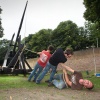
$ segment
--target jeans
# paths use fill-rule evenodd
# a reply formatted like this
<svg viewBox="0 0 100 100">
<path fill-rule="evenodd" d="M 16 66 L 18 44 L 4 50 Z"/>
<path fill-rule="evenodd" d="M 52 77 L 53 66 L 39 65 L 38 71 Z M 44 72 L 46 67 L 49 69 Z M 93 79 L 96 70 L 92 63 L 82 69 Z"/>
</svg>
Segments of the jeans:
<svg viewBox="0 0 100 100">
<path fill-rule="evenodd" d="M 56 72 L 56 68 L 58 67 L 52 65 L 48 62 L 45 68 L 39 76 L 37 80 L 36 79 L 36 83 L 40 83 L 40 82 L 44 77 L 51 68 L 52 70 L 52 72 L 50 74 L 50 79 L 49 80 L 51 83 Z"/>
<path fill-rule="evenodd" d="M 37 63 L 39 62 L 37 62 L 34 68 L 34 70 L 33 70 L 28 78 L 28 80 L 29 82 L 34 75 L 34 79 L 32 80 L 36 81 L 37 78 L 43 69 L 44 68 Z"/>
<path fill-rule="evenodd" d="M 54 76 L 54 80 L 52 82 L 56 88 L 57 87 L 58 89 L 62 89 L 66 87 L 66 85 L 63 79 L 63 75 L 62 74 L 58 74 Z"/>
</svg>

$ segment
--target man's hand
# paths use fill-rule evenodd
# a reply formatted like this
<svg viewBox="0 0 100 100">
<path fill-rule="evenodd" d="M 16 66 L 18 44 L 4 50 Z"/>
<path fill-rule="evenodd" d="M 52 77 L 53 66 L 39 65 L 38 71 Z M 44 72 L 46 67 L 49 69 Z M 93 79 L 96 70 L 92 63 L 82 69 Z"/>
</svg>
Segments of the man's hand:
<svg viewBox="0 0 100 100">
<path fill-rule="evenodd" d="M 66 74 L 67 74 L 66 69 L 63 68 L 63 73 Z"/>
<path fill-rule="evenodd" d="M 74 70 L 71 68 L 67 66 L 63 63 L 59 63 L 59 65 L 60 65 L 68 71 L 69 71 L 73 73 L 74 73 Z"/>
</svg>

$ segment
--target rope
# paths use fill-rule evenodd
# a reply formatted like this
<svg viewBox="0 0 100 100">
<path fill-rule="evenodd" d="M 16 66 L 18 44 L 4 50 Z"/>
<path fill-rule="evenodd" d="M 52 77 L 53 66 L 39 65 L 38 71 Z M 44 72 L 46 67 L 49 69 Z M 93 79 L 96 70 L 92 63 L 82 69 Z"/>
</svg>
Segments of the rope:
<svg viewBox="0 0 100 100">
<path fill-rule="evenodd" d="M 37 52 L 29 50 L 30 49 L 24 49 L 33 53 L 37 53 Z"/>
</svg>

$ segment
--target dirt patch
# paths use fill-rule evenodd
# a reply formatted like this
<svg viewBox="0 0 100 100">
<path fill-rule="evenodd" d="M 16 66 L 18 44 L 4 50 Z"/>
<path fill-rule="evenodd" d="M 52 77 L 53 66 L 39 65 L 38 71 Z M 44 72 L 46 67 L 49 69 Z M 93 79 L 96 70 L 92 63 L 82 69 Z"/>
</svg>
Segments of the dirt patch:
<svg viewBox="0 0 100 100">
<path fill-rule="evenodd" d="M 0 91 L 0 97 L 2 97 L 2 99 L 0 99 L 1 100 L 100 100 L 100 91 L 90 91 L 86 90 L 80 91 L 68 89 L 59 90 L 59 89 L 52 87 L 46 87 L 48 88 L 43 88 L 35 89 L 31 90 L 33 89 L 15 89 L 3 90 L 5 91 L 1 90 Z"/>
</svg>

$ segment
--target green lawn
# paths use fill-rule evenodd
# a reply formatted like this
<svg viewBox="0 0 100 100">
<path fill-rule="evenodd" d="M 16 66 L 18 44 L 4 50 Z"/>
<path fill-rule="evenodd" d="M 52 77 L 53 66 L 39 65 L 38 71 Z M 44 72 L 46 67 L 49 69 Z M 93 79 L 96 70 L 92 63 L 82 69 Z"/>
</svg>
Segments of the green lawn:
<svg viewBox="0 0 100 100">
<path fill-rule="evenodd" d="M 38 88 L 42 87 L 46 87 L 47 85 L 48 84 L 43 81 L 47 79 L 48 79 L 49 75 L 50 74 L 46 75 L 47 76 L 43 79 L 42 84 L 40 84 L 38 85 L 32 82 L 29 82 L 27 81 L 28 75 L 25 77 L 22 75 L 15 76 L 9 75 L 0 75 L 0 89 L 4 89 L 15 88 L 36 88 L 40 87 Z M 93 72 L 90 73 L 88 78 L 86 72 L 82 72 L 82 73 L 84 77 L 85 78 L 91 80 L 94 84 L 95 89 L 100 89 L 100 77 L 97 77 L 93 75 Z"/>
</svg>

